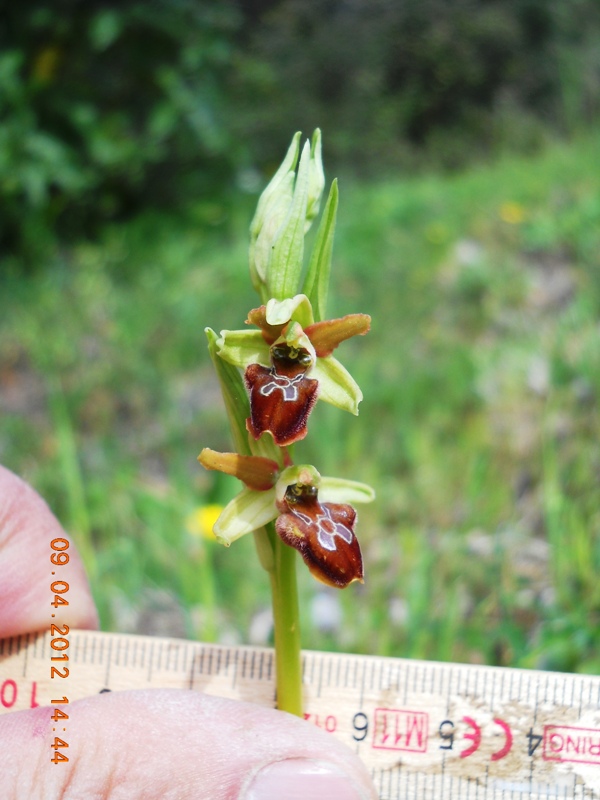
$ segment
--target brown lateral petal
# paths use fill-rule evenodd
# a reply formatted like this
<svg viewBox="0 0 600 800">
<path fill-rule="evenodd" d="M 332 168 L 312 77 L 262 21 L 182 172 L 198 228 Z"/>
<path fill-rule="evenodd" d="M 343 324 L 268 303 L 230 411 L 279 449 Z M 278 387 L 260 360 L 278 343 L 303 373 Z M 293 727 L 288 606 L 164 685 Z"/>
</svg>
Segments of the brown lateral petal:
<svg viewBox="0 0 600 800">
<path fill-rule="evenodd" d="M 273 344 L 281 335 L 283 329 L 287 323 L 274 326 L 269 324 L 266 319 L 266 306 L 263 305 L 258 308 L 253 309 L 249 312 L 246 320 L 246 324 L 251 324 L 260 328 L 264 339 L 269 345 Z"/>
<path fill-rule="evenodd" d="M 257 364 L 252 364 L 245 371 L 244 379 L 250 395 L 251 416 L 246 420 L 246 427 L 256 440 L 266 431 L 271 433 L 277 446 L 287 446 L 305 437 L 307 432 L 307 423 L 308 417 L 317 398 L 318 381 L 304 377 L 306 368 L 282 371 L 276 365 L 269 369 Z"/>
<path fill-rule="evenodd" d="M 356 520 L 356 512 L 352 506 L 345 504 L 320 503 L 316 497 L 307 497 L 288 505 L 288 511 L 280 515 L 276 522 L 276 531 L 284 542 L 298 550 L 313 576 L 318 580 L 328 585 L 343 588 L 357 580 L 363 583 L 363 567 L 360 547 L 354 533 L 354 527 Z"/>
<path fill-rule="evenodd" d="M 351 314 L 340 318 L 318 322 L 308 326 L 304 330 L 314 347 L 318 357 L 328 357 L 341 342 L 353 336 L 366 334 L 370 330 L 371 316 L 364 314 Z"/>
<path fill-rule="evenodd" d="M 234 453 L 221 453 L 204 447 L 198 458 L 199 462 L 208 470 L 217 470 L 236 477 L 242 481 L 248 488 L 260 491 L 265 491 L 273 487 L 277 479 L 279 468 L 277 462 L 267 458 L 255 456 L 247 456 Z"/>
</svg>

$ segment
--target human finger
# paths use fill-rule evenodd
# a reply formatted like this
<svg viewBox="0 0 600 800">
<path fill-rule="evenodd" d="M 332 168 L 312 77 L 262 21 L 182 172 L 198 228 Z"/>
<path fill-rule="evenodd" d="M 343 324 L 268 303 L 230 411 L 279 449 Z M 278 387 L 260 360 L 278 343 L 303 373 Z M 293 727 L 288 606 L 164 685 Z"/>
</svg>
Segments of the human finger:
<svg viewBox="0 0 600 800">
<path fill-rule="evenodd" d="M 104 800 L 305 800 L 373 800 L 376 795 L 365 767 L 346 746 L 309 723 L 282 712 L 187 690 L 155 690 L 105 693 L 64 706 L 68 719 L 51 720 L 51 708 L 41 708 L 0 716 L 0 739 L 3 743 L 2 795 L 27 800 L 68 796 Z M 63 754 L 69 761 L 50 762 L 55 751 Z M 56 735 L 69 744 L 51 748 Z"/>
<path fill-rule="evenodd" d="M 84 628 L 96 628 L 98 623 L 97 614 L 81 560 L 74 546 L 42 498 L 26 483 L 4 467 L 0 466 L 0 588 L 0 638 L 46 629 L 50 622 Z M 69 540 L 69 548 L 63 551 L 68 554 L 68 563 L 52 564 L 50 556 L 58 551 L 50 549 L 54 539 Z M 57 580 L 68 583 L 68 591 L 60 595 L 68 604 L 49 605 L 55 599 L 50 587 Z"/>
</svg>

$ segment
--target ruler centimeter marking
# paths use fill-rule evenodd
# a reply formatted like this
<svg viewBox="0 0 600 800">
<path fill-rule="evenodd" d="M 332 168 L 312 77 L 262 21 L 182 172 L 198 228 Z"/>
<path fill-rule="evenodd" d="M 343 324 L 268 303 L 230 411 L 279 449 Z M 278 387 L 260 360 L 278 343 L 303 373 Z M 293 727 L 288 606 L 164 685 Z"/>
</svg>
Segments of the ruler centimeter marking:
<svg viewBox="0 0 600 800">
<path fill-rule="evenodd" d="M 351 746 L 370 770 L 382 800 L 600 800 L 600 677 L 331 653 L 303 651 L 303 661 L 306 719 Z M 101 692 L 141 688 L 174 688 L 191 689 L 271 707 L 275 705 L 273 652 L 267 648 L 223 646 L 171 639 L 85 631 L 69 632 L 69 676 L 63 680 L 50 679 L 50 634 L 31 634 L 0 641 L 0 713 L 48 705 L 56 694 L 68 696 L 69 702 Z"/>
</svg>

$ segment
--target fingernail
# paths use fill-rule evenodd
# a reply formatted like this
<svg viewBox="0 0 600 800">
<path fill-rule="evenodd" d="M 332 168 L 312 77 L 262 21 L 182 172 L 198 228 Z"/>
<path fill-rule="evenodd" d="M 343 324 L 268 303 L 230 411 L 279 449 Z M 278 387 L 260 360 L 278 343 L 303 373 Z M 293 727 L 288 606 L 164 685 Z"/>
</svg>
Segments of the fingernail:
<svg viewBox="0 0 600 800">
<path fill-rule="evenodd" d="M 242 796 L 243 800 L 306 800 L 364 800 L 365 795 L 353 781 L 337 766 L 328 762 L 306 759 L 291 759 L 274 763 L 260 770 L 254 778 L 246 791 Z"/>
</svg>

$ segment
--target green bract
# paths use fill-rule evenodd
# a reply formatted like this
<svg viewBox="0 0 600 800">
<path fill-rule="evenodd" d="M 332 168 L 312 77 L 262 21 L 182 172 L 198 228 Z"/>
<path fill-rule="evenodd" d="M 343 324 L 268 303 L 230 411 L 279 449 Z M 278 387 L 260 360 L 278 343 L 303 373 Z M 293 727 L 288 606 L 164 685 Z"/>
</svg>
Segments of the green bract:
<svg viewBox="0 0 600 800">
<path fill-rule="evenodd" d="M 308 192 L 305 227 L 305 233 L 309 229 L 313 219 L 317 216 L 319 212 L 321 199 L 325 183 L 325 177 L 322 162 L 321 130 L 316 129 L 313 134 L 310 153 L 308 181 Z"/>
<path fill-rule="evenodd" d="M 333 243 L 339 195 L 336 179 L 332 183 L 327 202 L 317 234 L 310 260 L 307 273 L 302 290 L 308 297 L 313 307 L 316 320 L 325 319 L 331 264 Z"/>
</svg>

